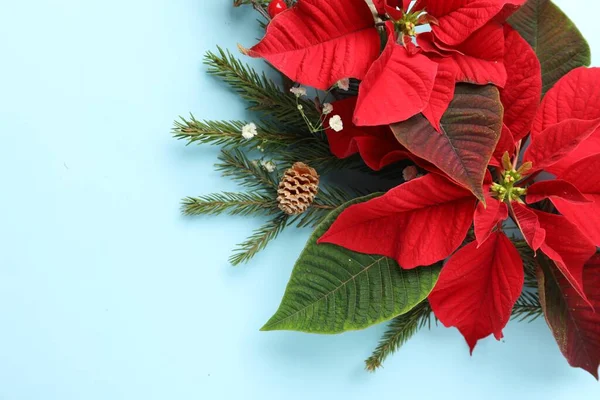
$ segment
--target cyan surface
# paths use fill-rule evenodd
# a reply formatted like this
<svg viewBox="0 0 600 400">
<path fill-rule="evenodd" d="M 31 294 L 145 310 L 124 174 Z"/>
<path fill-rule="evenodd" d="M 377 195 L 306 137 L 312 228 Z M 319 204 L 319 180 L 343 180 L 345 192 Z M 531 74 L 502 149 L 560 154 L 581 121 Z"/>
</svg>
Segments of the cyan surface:
<svg viewBox="0 0 600 400">
<path fill-rule="evenodd" d="M 218 45 L 235 50 L 237 42 L 250 46 L 259 35 L 252 12 L 232 9 L 229 0 L 22 1 L 1 1 L 0 14 L 0 282 L 0 400 L 260 399 L 275 400 L 395 398 L 492 399 L 599 399 L 600 385 L 584 371 L 568 368 L 543 321 L 529 324 L 510 323 L 502 343 L 489 338 L 479 344 L 472 358 L 459 332 L 440 327 L 422 331 L 376 374 L 364 373 L 362 360 L 370 354 L 384 326 L 337 336 L 314 336 L 286 332 L 264 333 L 257 331 L 278 306 L 294 261 L 309 233 L 290 230 L 246 267 L 234 268 L 226 263 L 231 249 L 261 223 L 259 219 L 222 217 L 189 219 L 179 216 L 179 199 L 187 196 L 236 188 L 212 169 L 218 149 L 209 147 L 187 147 L 169 137 L 173 118 L 191 111 L 199 118 L 225 119 L 246 118 L 243 103 L 217 80 L 207 76 L 201 63 L 204 52 Z M 599 59 L 600 35 L 594 19 L 600 8 L 594 0 L 558 1 L 584 31 Z"/>
</svg>

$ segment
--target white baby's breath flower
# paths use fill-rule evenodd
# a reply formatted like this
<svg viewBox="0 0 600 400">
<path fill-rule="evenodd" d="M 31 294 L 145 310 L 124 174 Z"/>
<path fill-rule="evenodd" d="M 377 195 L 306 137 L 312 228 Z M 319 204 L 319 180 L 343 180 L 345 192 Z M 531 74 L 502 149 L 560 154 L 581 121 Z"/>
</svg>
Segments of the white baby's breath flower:
<svg viewBox="0 0 600 400">
<path fill-rule="evenodd" d="M 418 177 L 418 169 L 414 166 L 409 166 L 405 168 L 404 167 L 403 173 L 402 171 L 404 181 L 408 182 L 409 181 L 414 179 Z"/>
<path fill-rule="evenodd" d="M 330 128 L 336 132 L 339 132 L 343 130 L 343 122 L 340 116 L 338 115 L 334 115 L 331 119 L 330 117 L 329 124 Z"/>
<path fill-rule="evenodd" d="M 254 123 L 250 123 L 242 127 L 242 131 L 241 133 L 243 138 L 247 140 L 254 138 L 257 134 L 257 128 L 255 124 Z"/>
<path fill-rule="evenodd" d="M 305 88 L 303 87 L 292 87 L 290 90 L 290 92 L 294 94 L 297 98 L 299 98 L 303 96 L 306 96 L 307 92 Z"/>
<path fill-rule="evenodd" d="M 261 164 L 264 169 L 268 172 L 270 173 L 274 172 L 276 168 L 276 164 L 272 161 L 261 161 Z"/>
<path fill-rule="evenodd" d="M 325 116 L 326 115 L 330 114 L 333 110 L 333 105 L 330 103 L 324 103 L 322 112 Z"/>
<path fill-rule="evenodd" d="M 345 78 L 340 80 L 337 82 L 337 85 L 339 89 L 344 91 L 348 91 L 350 87 L 350 82 L 349 78 Z"/>
</svg>

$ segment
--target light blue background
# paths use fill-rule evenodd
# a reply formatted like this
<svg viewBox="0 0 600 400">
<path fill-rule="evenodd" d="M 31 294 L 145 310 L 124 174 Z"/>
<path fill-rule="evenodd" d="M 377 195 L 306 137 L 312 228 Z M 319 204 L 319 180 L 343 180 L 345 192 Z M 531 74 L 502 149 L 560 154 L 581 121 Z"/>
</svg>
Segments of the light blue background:
<svg viewBox="0 0 600 400">
<path fill-rule="evenodd" d="M 231 0 L 78 0 L 1 1 L 0 11 L 0 384 L 0 400 L 234 399 L 437 399 L 599 399 L 600 384 L 585 372 L 568 368 L 543 321 L 508 325 L 505 342 L 481 341 L 472 358 L 459 332 L 439 327 L 422 331 L 376 374 L 364 373 L 363 364 L 383 330 L 383 326 L 339 336 L 313 336 L 286 332 L 262 333 L 257 330 L 275 310 L 308 232 L 290 230 L 246 267 L 234 268 L 226 263 L 231 249 L 261 223 L 259 219 L 222 217 L 189 219 L 179 216 L 180 197 L 236 188 L 212 170 L 218 148 L 185 146 L 169 137 L 173 119 L 192 110 L 200 118 L 226 119 L 246 117 L 243 103 L 217 80 L 204 74 L 203 53 L 220 45 L 234 50 L 237 42 L 250 46 L 259 35 L 253 12 L 230 8 Z M 600 8 L 595 0 L 557 0 L 585 32 L 598 59 L 600 40 L 596 17 Z"/>
</svg>

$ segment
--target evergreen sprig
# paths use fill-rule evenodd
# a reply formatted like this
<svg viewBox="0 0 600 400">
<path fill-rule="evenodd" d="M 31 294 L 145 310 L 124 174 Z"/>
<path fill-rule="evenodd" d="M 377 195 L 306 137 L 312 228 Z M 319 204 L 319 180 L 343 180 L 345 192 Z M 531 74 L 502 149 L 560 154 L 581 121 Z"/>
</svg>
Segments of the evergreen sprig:
<svg viewBox="0 0 600 400">
<path fill-rule="evenodd" d="M 220 78 L 250 104 L 248 109 L 260 112 L 267 117 L 275 119 L 281 124 L 289 127 L 306 129 L 305 121 L 299 112 L 295 96 L 284 91 L 264 73 L 260 74 L 246 64 L 240 61 L 229 52 L 219 47 L 217 53 L 208 52 L 205 57 L 205 63 L 208 67 L 208 73 Z M 304 111 L 311 120 L 318 120 L 319 117 L 315 105 L 306 100 L 301 99 L 299 104 L 302 105 Z"/>
<path fill-rule="evenodd" d="M 431 325 L 432 311 L 428 302 L 424 301 L 407 313 L 393 319 L 389 324 L 387 329 L 373 353 L 365 362 L 366 369 L 373 372 L 382 366 L 385 359 L 397 351 L 417 332 L 422 328 Z M 533 285 L 533 279 L 535 279 L 535 265 L 533 259 L 533 252 L 528 251 L 528 247 L 526 243 L 522 241 L 515 241 L 515 245 L 522 254 L 526 271 L 526 280 L 531 287 L 525 289 L 516 303 L 512 311 L 511 319 L 520 321 L 532 322 L 544 314 L 537 291 L 533 287 L 537 288 L 537 282 Z"/>
<path fill-rule="evenodd" d="M 299 227 L 316 226 L 327 216 L 329 212 L 352 199 L 361 195 L 357 192 L 349 192 L 323 183 L 314 202 L 305 213 L 295 216 L 288 216 L 280 210 L 276 199 L 279 180 L 276 172 L 270 173 L 256 160 L 251 160 L 246 153 L 238 148 L 231 149 L 222 149 L 216 169 L 253 192 L 237 193 L 226 192 L 186 198 L 182 201 L 182 212 L 187 215 L 213 215 L 225 213 L 232 215 L 270 215 L 274 217 L 257 230 L 245 241 L 236 248 L 230 260 L 234 266 L 250 260 L 272 240 L 276 238 L 285 227 L 291 225 Z"/>
<path fill-rule="evenodd" d="M 264 249 L 270 241 L 276 238 L 284 229 L 288 223 L 289 218 L 285 213 L 281 213 L 256 230 L 253 233 L 247 240 L 237 246 L 229 260 L 231 264 L 235 266 L 248 261 L 256 255 L 260 251 Z"/>
<path fill-rule="evenodd" d="M 525 272 L 525 287 L 537 290 L 538 288 L 538 282 L 537 278 L 536 269 L 535 255 L 533 251 L 529 246 L 524 240 L 513 241 L 520 254 L 522 259 Z"/>
<path fill-rule="evenodd" d="M 365 362 L 365 366 L 368 371 L 374 372 L 381 367 L 386 358 L 394 353 L 418 331 L 422 328 L 431 324 L 432 312 L 429 302 L 425 300 L 407 313 L 393 319 L 389 324 L 387 329 L 373 353 Z"/>
<path fill-rule="evenodd" d="M 251 139 L 245 139 L 241 133 L 243 128 L 249 122 L 239 121 L 199 121 L 191 114 L 189 119 L 181 117 L 179 121 L 175 121 L 173 131 L 173 136 L 179 140 L 184 140 L 191 144 L 209 144 L 221 146 L 228 148 L 236 147 L 239 148 L 255 148 L 258 146 L 268 149 L 289 146 L 297 142 L 299 139 L 298 135 L 283 133 L 273 124 L 265 123 L 256 124 L 258 135 Z"/>
<path fill-rule="evenodd" d="M 517 301 L 513 309 L 512 314 L 512 319 L 521 322 L 526 321 L 531 322 L 543 315 L 543 311 L 538 294 L 527 290 L 524 290 L 520 297 Z"/>
<path fill-rule="evenodd" d="M 187 197 L 182 202 L 182 213 L 189 216 L 200 215 L 216 215 L 224 213 L 231 215 L 271 215 L 278 212 L 277 202 L 272 197 L 260 192 L 242 193 L 223 192 L 196 197 Z"/>
</svg>

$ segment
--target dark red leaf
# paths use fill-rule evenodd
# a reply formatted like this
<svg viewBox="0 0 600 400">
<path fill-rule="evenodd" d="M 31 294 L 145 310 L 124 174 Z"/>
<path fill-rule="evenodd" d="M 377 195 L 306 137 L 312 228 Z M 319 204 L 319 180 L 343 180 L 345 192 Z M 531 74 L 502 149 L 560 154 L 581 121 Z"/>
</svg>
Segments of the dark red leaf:
<svg viewBox="0 0 600 400">
<path fill-rule="evenodd" d="M 522 139 L 529 133 L 540 101 L 542 88 L 541 67 L 536 55 L 530 45 L 513 29 L 505 25 L 505 45 L 504 64 L 506 68 L 508 78 L 505 86 L 500 92 L 502 102 L 504 106 L 504 122 L 508 127 L 513 135 L 515 141 Z"/>
<path fill-rule="evenodd" d="M 499 98 L 498 90 L 492 86 L 476 86 L 461 84 L 456 87 L 455 96 L 450 106 L 441 121 L 441 133 L 437 132 L 427 121 L 424 117 L 418 115 L 403 123 L 393 124 L 391 128 L 399 142 L 406 148 L 418 157 L 430 162 L 447 174 L 452 179 L 472 191 L 481 201 L 485 201 L 482 186 L 487 167 L 500 136 L 502 125 L 502 108 Z"/>
<path fill-rule="evenodd" d="M 250 56 L 265 58 L 276 68 L 295 82 L 325 90 L 341 79 L 350 77 L 363 79 L 371 65 L 377 58 L 380 52 L 380 37 L 374 25 L 374 19 L 367 3 L 363 0 L 300 0 L 296 5 L 276 18 L 268 25 L 265 37 L 247 52 Z"/>
<path fill-rule="evenodd" d="M 409 269 L 421 266 L 430 265 L 447 257 L 458 248 L 465 238 L 472 221 L 476 200 L 470 192 L 436 174 L 429 174 L 423 177 L 412 180 L 391 190 L 384 195 L 364 203 L 351 206 L 342 213 L 326 233 L 319 239 L 319 243 L 332 243 L 360 253 L 383 255 L 393 258 L 404 268 Z"/>
<path fill-rule="evenodd" d="M 428 298 L 436 317 L 447 327 L 457 327 L 466 340 L 472 352 L 478 340 L 493 334 L 499 341 L 503 336 L 502 330 L 508 322 L 514 305 L 521 293 L 524 281 L 523 265 L 519 252 L 503 232 L 494 232 L 486 242 L 478 248 L 474 241 L 462 248 L 451 257 L 443 268 L 436 286 Z"/>
<path fill-rule="evenodd" d="M 600 364 L 600 304 L 600 255 L 597 254 L 588 261 L 584 267 L 583 278 L 585 285 L 585 291 L 596 312 L 589 307 L 589 303 L 582 299 L 551 261 L 544 258 L 539 259 L 538 266 L 538 279 L 540 298 L 547 322 L 558 344 L 561 351 L 571 366 L 582 368 L 598 379 L 598 368 Z"/>
</svg>

